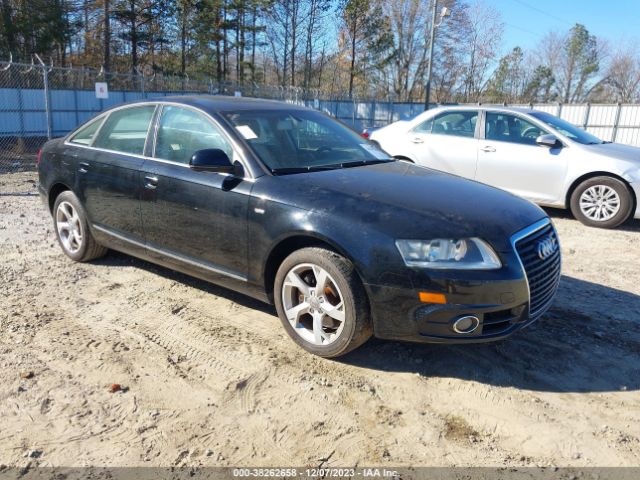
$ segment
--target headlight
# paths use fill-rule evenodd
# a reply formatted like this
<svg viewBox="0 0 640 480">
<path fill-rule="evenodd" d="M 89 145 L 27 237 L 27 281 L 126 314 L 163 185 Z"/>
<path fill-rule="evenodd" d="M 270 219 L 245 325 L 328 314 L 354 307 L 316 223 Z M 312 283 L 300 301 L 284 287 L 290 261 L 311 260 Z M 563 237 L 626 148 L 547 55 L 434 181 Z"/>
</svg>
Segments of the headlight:
<svg viewBox="0 0 640 480">
<path fill-rule="evenodd" d="M 502 264 L 494 251 L 486 242 L 478 238 L 469 238 L 467 239 L 444 239 L 422 240 L 397 240 L 396 245 L 407 266 L 441 269 L 488 270 L 501 268 Z"/>
</svg>

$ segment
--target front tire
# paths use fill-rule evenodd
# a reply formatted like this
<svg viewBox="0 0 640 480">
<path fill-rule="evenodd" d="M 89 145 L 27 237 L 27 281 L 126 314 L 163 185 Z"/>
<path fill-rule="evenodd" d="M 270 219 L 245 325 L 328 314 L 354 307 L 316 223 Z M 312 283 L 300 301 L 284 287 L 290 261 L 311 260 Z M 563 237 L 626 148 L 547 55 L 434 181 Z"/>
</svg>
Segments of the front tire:
<svg viewBox="0 0 640 480">
<path fill-rule="evenodd" d="M 629 190 L 625 183 L 615 178 L 604 176 L 589 178 L 577 186 L 571 195 L 570 204 L 571 210 L 576 219 L 585 225 L 602 228 L 614 228 L 622 224 L 631 216 L 633 208 L 633 199 Z"/>
<path fill-rule="evenodd" d="M 56 234 L 58 242 L 66 255 L 73 260 L 79 262 L 86 262 L 104 256 L 108 249 L 97 243 L 91 234 L 88 223 L 87 217 L 85 211 L 80 202 L 73 192 L 69 191 L 64 191 L 56 198 L 53 209 L 54 230 Z"/>
<path fill-rule="evenodd" d="M 275 278 L 274 297 L 277 311 L 285 329 L 291 338 L 304 349 L 313 354 L 327 358 L 337 357 L 345 354 L 363 344 L 372 334 L 368 302 L 365 290 L 351 262 L 339 254 L 324 248 L 310 247 L 296 251 L 287 257 L 280 266 Z"/>
</svg>

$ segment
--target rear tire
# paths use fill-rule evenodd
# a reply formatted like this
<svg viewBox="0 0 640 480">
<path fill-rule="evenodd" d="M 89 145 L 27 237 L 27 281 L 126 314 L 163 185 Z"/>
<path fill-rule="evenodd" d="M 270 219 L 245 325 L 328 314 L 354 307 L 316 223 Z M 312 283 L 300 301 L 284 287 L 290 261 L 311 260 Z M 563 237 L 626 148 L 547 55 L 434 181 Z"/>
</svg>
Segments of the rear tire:
<svg viewBox="0 0 640 480">
<path fill-rule="evenodd" d="M 601 176 L 587 179 L 576 187 L 571 196 L 570 207 L 575 218 L 585 225 L 601 228 L 614 228 L 622 224 L 631 216 L 634 202 L 630 191 L 625 183 L 613 177 Z"/>
<path fill-rule="evenodd" d="M 274 295 L 277 312 L 287 333 L 297 344 L 310 353 L 327 358 L 337 357 L 346 354 L 366 342 L 372 334 L 369 307 L 366 293 L 358 275 L 350 261 L 335 252 L 319 247 L 309 247 L 294 252 L 281 263 L 275 278 Z"/>
<path fill-rule="evenodd" d="M 73 260 L 79 262 L 86 262 L 103 256 L 107 253 L 108 249 L 96 242 L 91 233 L 87 219 L 86 213 L 79 200 L 72 191 L 67 190 L 59 194 L 55 201 L 53 209 L 53 215 L 54 229 L 59 244 L 66 255 Z"/>
</svg>

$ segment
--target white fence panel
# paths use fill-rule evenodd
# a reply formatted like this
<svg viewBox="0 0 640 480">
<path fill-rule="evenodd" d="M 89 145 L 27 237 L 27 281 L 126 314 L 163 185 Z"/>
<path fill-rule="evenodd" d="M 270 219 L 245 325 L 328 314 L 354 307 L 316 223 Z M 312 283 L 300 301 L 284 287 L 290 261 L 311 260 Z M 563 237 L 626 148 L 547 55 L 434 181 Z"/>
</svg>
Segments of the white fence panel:
<svg viewBox="0 0 640 480">
<path fill-rule="evenodd" d="M 616 142 L 640 147 L 640 128 L 636 127 L 619 127 L 617 131 Z"/>
<path fill-rule="evenodd" d="M 589 115 L 588 125 L 595 127 L 609 126 L 614 127 L 618 109 L 618 105 L 591 105 Z"/>
<path fill-rule="evenodd" d="M 585 115 L 587 112 L 587 105 L 563 105 L 560 117 L 565 120 L 575 125 L 581 126 L 585 124 Z"/>
<path fill-rule="evenodd" d="M 613 137 L 614 129 L 613 127 L 587 127 L 587 132 L 591 133 L 600 139 L 608 141 L 611 141 Z"/>
<path fill-rule="evenodd" d="M 545 105 L 539 104 L 541 105 L 533 105 L 534 109 L 555 115 L 558 111 L 558 106 L 556 105 L 548 105 L 550 104 Z"/>
<path fill-rule="evenodd" d="M 620 116 L 618 125 L 621 127 L 636 127 L 640 126 L 640 105 L 622 105 L 620 111 Z"/>
</svg>

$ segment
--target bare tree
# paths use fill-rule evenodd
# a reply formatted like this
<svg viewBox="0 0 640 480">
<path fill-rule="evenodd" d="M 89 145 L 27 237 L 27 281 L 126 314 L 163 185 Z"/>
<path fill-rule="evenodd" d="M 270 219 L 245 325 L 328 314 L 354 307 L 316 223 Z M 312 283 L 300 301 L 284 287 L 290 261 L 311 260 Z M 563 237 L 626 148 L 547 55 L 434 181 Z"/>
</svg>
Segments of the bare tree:
<svg viewBox="0 0 640 480">
<path fill-rule="evenodd" d="M 636 102 L 640 101 L 640 58 L 635 47 L 628 44 L 621 47 L 614 53 L 605 73 L 603 82 L 604 92 L 604 98 L 613 99 L 618 102 L 627 103 Z"/>
<path fill-rule="evenodd" d="M 491 67 L 497 58 L 504 28 L 500 13 L 497 9 L 481 0 L 477 0 L 465 10 L 466 30 L 466 45 L 468 49 L 465 56 L 465 67 L 463 92 L 465 101 L 476 101 L 481 95 L 487 83 Z"/>
<path fill-rule="evenodd" d="M 104 0 L 103 7 L 104 11 L 103 16 L 103 66 L 106 72 L 110 71 L 111 65 L 111 0 Z"/>
<path fill-rule="evenodd" d="M 341 7 L 343 30 L 345 37 L 348 41 L 348 52 L 350 64 L 349 69 L 349 79 L 348 94 L 350 99 L 353 94 L 355 78 L 361 76 L 369 69 L 381 68 L 385 63 L 384 59 L 380 61 L 379 55 L 388 49 L 390 38 L 390 27 L 388 19 L 384 14 L 379 0 L 346 0 Z"/>
<path fill-rule="evenodd" d="M 413 100 L 416 92 L 424 82 L 424 74 L 427 63 L 427 55 L 429 48 L 430 23 L 430 0 L 399 0 L 395 2 L 385 2 L 384 13 L 389 17 L 391 24 L 391 49 L 385 74 L 391 81 L 393 90 L 397 98 L 409 101 Z"/>
<path fill-rule="evenodd" d="M 292 27 L 291 29 L 293 4 L 297 0 L 277 0 L 272 5 L 268 13 L 267 37 L 271 48 L 278 81 L 282 86 L 288 85 L 288 78 L 291 59 L 291 47 Z"/>
<path fill-rule="evenodd" d="M 304 63 L 304 68 L 303 85 L 305 89 L 310 87 L 314 56 L 314 45 L 319 39 L 319 35 L 323 30 L 325 20 L 330 10 L 331 4 L 331 0 L 308 0 L 308 11 L 306 25 L 306 37 Z M 324 46 L 319 63 L 321 72 L 324 62 Z"/>
</svg>

